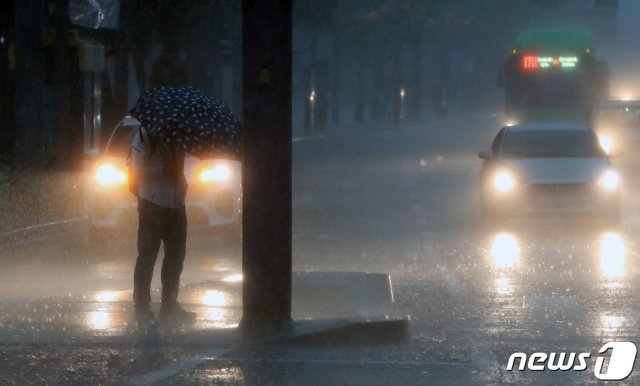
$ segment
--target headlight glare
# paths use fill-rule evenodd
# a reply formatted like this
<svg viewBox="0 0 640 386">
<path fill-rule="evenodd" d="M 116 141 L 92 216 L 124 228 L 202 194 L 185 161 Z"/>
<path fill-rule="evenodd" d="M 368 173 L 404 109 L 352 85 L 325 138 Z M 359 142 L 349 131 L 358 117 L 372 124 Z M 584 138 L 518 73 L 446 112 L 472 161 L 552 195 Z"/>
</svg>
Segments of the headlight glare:
<svg viewBox="0 0 640 386">
<path fill-rule="evenodd" d="M 228 180 L 231 174 L 229 166 L 222 164 L 209 168 L 203 169 L 199 174 L 199 178 L 200 182 L 204 183 L 217 182 L 223 182 Z"/>
<path fill-rule="evenodd" d="M 602 187 L 607 190 L 614 190 L 618 188 L 620 184 L 620 178 L 617 172 L 612 170 L 609 170 L 604 173 L 600 179 L 598 183 Z"/>
<path fill-rule="evenodd" d="M 613 140 L 610 136 L 606 135 L 600 135 L 599 137 L 599 141 L 600 145 L 605 152 L 605 153 L 609 154 L 614 145 Z"/>
<path fill-rule="evenodd" d="M 106 163 L 108 164 L 103 164 L 97 168 L 95 177 L 98 183 L 104 186 L 109 186 L 121 184 L 125 183 L 127 180 L 127 174 L 123 171 L 110 164 Z"/>
<path fill-rule="evenodd" d="M 503 171 L 496 174 L 494 180 L 494 186 L 498 191 L 503 192 L 507 192 L 513 189 L 516 183 L 515 179 L 507 172 Z"/>
</svg>

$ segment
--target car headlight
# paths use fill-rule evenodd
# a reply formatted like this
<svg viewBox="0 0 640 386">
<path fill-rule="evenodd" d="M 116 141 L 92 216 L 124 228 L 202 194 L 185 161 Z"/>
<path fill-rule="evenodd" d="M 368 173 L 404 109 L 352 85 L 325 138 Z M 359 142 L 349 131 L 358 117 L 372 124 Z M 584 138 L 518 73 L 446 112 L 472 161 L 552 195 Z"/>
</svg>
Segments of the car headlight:
<svg viewBox="0 0 640 386">
<path fill-rule="evenodd" d="M 495 189 L 501 192 L 507 192 L 513 189 L 516 184 L 515 179 L 507 172 L 503 171 L 499 172 L 495 175 L 494 181 L 494 185 Z"/>
<path fill-rule="evenodd" d="M 607 170 L 602 176 L 598 182 L 600 186 L 607 190 L 614 190 L 618 188 L 620 184 L 620 178 L 617 172 L 613 170 Z"/>
<path fill-rule="evenodd" d="M 204 183 L 217 182 L 222 182 L 227 181 L 230 177 L 231 171 L 228 165 L 220 164 L 214 167 L 208 168 L 201 170 L 198 177 L 199 177 L 200 182 Z"/>
<path fill-rule="evenodd" d="M 609 154 L 614 145 L 613 140 L 610 136 L 606 135 L 600 135 L 599 138 L 598 136 L 600 145 L 605 152 L 605 153 Z"/>
<path fill-rule="evenodd" d="M 106 163 L 101 165 L 97 168 L 95 177 L 98 183 L 104 186 L 109 186 L 122 184 L 127 181 L 127 173 L 124 171 L 119 169 L 111 164 Z"/>
</svg>

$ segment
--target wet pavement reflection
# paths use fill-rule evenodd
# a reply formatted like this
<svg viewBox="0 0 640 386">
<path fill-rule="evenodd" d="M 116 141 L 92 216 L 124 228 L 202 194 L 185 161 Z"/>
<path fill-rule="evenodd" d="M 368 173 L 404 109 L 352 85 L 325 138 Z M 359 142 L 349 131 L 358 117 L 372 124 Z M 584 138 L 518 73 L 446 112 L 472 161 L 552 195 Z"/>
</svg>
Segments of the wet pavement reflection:
<svg viewBox="0 0 640 386">
<path fill-rule="evenodd" d="M 607 232 L 602 237 L 600 241 L 600 271 L 603 277 L 607 279 L 612 280 L 622 277 L 625 273 L 625 243 L 621 236 L 617 233 L 611 232 Z"/>
<path fill-rule="evenodd" d="M 496 235 L 492 242 L 491 251 L 491 257 L 496 268 L 500 269 L 511 268 L 518 264 L 520 252 L 517 238 L 510 234 L 506 233 L 501 233 Z"/>
<path fill-rule="evenodd" d="M 254 347 L 233 357 L 207 356 L 197 365 L 165 380 L 169 384 L 229 383 L 282 384 L 346 383 L 366 379 L 368 384 L 424 384 L 426 378 L 444 384 L 594 383 L 593 373 L 506 373 L 504 367 L 513 352 L 592 352 L 594 356 L 605 341 L 640 341 L 640 265 L 636 240 L 640 232 L 640 203 L 628 198 L 640 190 L 640 178 L 626 178 L 623 225 L 615 228 L 593 222 L 571 219 L 547 221 L 512 221 L 492 228 L 480 222 L 477 199 L 478 160 L 475 155 L 488 141 L 469 126 L 469 143 L 450 142 L 448 130 L 351 133 L 313 143 L 300 142 L 294 155 L 294 208 L 293 246 L 295 271 L 328 271 L 332 274 L 319 291 L 312 295 L 309 286 L 294 286 L 294 318 L 301 320 L 372 313 L 385 309 L 378 295 L 386 288 L 366 285 L 367 291 L 350 291 L 346 285 L 354 277 L 339 275 L 345 272 L 390 273 L 393 286 L 393 306 L 411 319 L 411 338 L 407 344 L 359 347 Z M 6 346 L 38 342 L 108 342 L 145 348 L 141 357 L 148 358 L 163 352 L 161 363 L 174 361 L 175 347 L 198 347 L 179 359 L 192 358 L 204 344 L 216 347 L 217 332 L 232 332 L 241 320 L 242 279 L 239 250 L 230 251 L 204 237 L 191 239 L 179 300 L 198 315 L 195 323 L 185 326 L 159 323 L 154 347 L 149 332 L 137 327 L 131 308 L 131 277 L 136 250 L 130 238 L 107 253 L 71 244 L 79 235 L 70 232 L 63 241 L 44 246 L 25 246 L 21 256 L 13 250 L 2 255 L 7 263 L 0 273 L 0 341 Z M 154 312 L 159 308 L 159 275 L 154 278 Z M 155 363 L 137 373 L 155 369 Z M 363 275 L 357 279 L 367 282 L 370 278 Z M 53 261 L 42 257 L 55 254 Z M 638 383 L 635 374 L 628 381 Z"/>
<path fill-rule="evenodd" d="M 640 326 L 640 308 L 637 251 L 630 235 L 633 231 L 625 227 L 614 229 L 604 226 L 568 221 L 557 223 L 538 222 L 503 226 L 498 230 L 490 230 L 480 237 L 485 247 L 485 265 L 474 272 L 485 272 L 480 275 L 464 275 L 468 284 L 479 296 L 475 298 L 485 307 L 481 323 L 484 339 L 495 342 L 496 363 L 504 364 L 512 352 L 594 351 L 594 357 L 599 347 L 595 342 L 625 340 L 636 342 Z M 512 374 L 518 379 L 531 379 L 527 374 Z M 587 376 L 579 378 L 584 382 L 591 382 Z"/>
</svg>

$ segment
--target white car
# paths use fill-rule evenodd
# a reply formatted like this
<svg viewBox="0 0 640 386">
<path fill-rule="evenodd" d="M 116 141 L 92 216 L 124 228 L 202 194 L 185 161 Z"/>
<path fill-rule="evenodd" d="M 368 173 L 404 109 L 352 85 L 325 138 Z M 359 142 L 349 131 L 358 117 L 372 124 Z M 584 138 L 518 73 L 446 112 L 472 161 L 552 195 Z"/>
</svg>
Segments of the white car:
<svg viewBox="0 0 640 386">
<path fill-rule="evenodd" d="M 614 224 L 620 222 L 620 177 L 610 162 L 595 133 L 585 125 L 575 123 L 540 123 L 517 125 L 503 128 L 496 136 L 490 150 L 479 153 L 479 157 L 484 160 L 481 173 L 480 201 L 482 214 L 488 220 L 500 220 L 517 217 L 546 216 L 565 217 L 569 215 L 581 215 L 596 216 Z"/>
<path fill-rule="evenodd" d="M 87 165 L 88 177 L 86 181 L 86 198 L 90 229 L 93 234 L 101 235 L 103 230 L 132 227 L 137 224 L 137 198 L 128 190 L 128 174 L 126 163 L 133 137 L 138 131 L 140 123 L 132 117 L 125 117 L 114 129 L 103 151 L 98 154 L 89 155 L 92 162 Z M 186 204 L 189 228 L 212 228 L 229 230 L 238 233 L 241 222 L 242 189 L 241 184 L 241 162 L 221 159 L 211 160 L 202 160 L 188 155 L 185 159 L 185 175 L 189 186 L 187 191 Z"/>
</svg>

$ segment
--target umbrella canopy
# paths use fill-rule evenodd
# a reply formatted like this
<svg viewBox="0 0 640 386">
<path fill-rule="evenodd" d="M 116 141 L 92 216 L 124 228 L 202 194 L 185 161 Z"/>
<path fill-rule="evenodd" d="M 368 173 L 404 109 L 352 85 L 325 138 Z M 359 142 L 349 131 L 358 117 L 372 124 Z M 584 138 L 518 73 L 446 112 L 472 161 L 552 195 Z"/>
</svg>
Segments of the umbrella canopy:
<svg viewBox="0 0 640 386">
<path fill-rule="evenodd" d="M 241 123 L 225 103 L 215 99 L 191 87 L 160 87 L 146 90 L 129 113 L 141 122 L 142 126 L 147 130 L 151 138 L 179 148 L 201 159 L 210 158 L 219 158 L 240 159 L 241 147 Z"/>
</svg>

